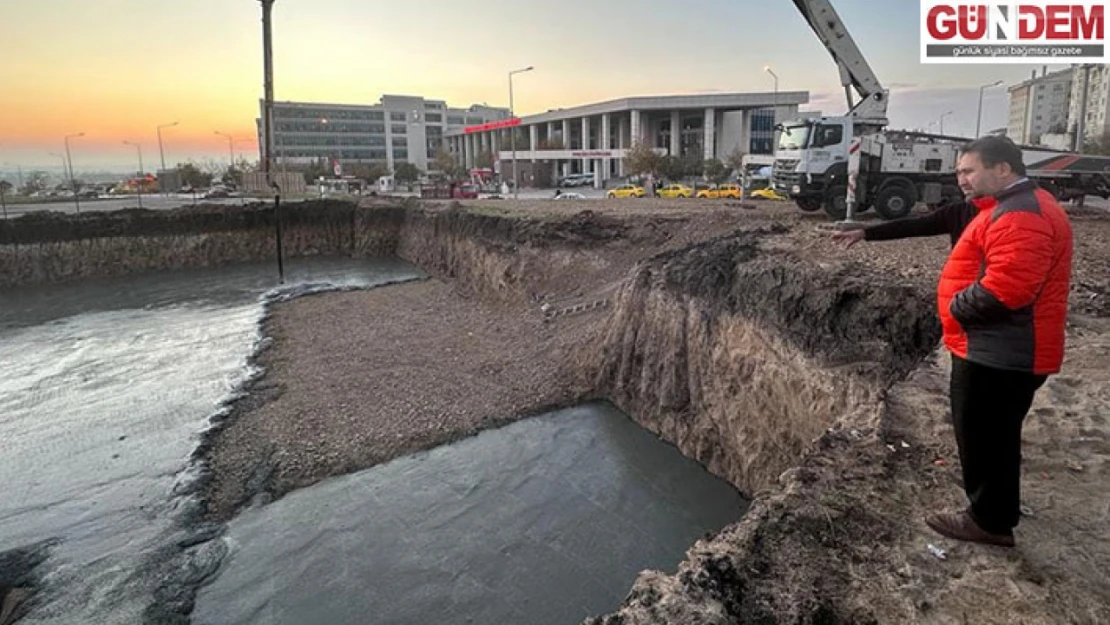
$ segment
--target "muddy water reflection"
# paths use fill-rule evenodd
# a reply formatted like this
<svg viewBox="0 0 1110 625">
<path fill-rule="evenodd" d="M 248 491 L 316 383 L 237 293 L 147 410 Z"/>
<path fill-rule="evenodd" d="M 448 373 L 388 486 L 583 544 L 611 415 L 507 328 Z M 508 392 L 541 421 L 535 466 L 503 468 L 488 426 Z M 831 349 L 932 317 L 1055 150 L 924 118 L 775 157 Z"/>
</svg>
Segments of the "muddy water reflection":
<svg viewBox="0 0 1110 625">
<path fill-rule="evenodd" d="M 672 571 L 696 538 L 741 518 L 747 504 L 736 491 L 605 403 L 540 416 L 352 475 L 331 479 L 261 508 L 248 510 L 231 523 L 226 539 L 232 550 L 218 579 L 199 593 L 194 624 L 327 624 L 510 623 L 569 625 L 616 608 L 642 568 Z"/>
<path fill-rule="evenodd" d="M 171 494 L 210 415 L 248 375 L 248 359 L 259 336 L 259 321 L 264 311 L 260 296 L 277 283 L 273 265 L 259 264 L 216 269 L 159 273 L 124 279 L 101 280 L 0 292 L 0 498 L 0 552 L 47 540 L 58 541 L 44 565 L 44 591 L 25 623 L 137 623 L 151 596 L 150 580 L 135 574 L 147 554 L 161 542 L 171 525 L 176 502 Z M 290 262 L 286 290 L 291 292 L 326 286 L 357 287 L 422 276 L 417 268 L 398 262 L 315 260 Z"/>
</svg>

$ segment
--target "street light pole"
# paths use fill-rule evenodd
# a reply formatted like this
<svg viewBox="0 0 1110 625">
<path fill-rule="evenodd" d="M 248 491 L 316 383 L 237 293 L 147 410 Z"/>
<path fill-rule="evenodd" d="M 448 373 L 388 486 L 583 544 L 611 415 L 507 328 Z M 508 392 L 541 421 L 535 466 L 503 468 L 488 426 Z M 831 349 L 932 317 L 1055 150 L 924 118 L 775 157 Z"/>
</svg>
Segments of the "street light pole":
<svg viewBox="0 0 1110 625">
<path fill-rule="evenodd" d="M 74 196 L 77 213 L 80 214 L 80 206 L 78 190 L 77 190 L 73 171 L 71 153 L 69 143 L 69 139 L 74 138 L 83 137 L 86 133 L 82 132 L 65 136 L 64 140 L 67 160 L 68 164 L 71 186 Z"/>
<path fill-rule="evenodd" d="M 162 174 L 165 170 L 165 150 L 162 149 L 162 128 L 172 128 L 179 124 L 177 121 L 172 123 L 164 123 L 158 127 L 158 154 L 162 164 L 162 168 L 159 172 L 158 177 L 158 190 L 164 194 L 166 190 L 162 188 Z"/>
<path fill-rule="evenodd" d="M 166 170 L 162 137 L 161 133 L 161 129 L 179 125 L 179 122 L 172 122 L 174 123 L 165 124 L 157 126 L 157 130 L 159 146 L 161 168 L 162 172 Z"/>
<path fill-rule="evenodd" d="M 983 101 L 983 96 L 985 89 L 997 86 L 1002 84 L 1003 80 L 999 80 L 992 83 L 980 86 L 979 88 L 977 116 L 975 138 L 979 138 L 981 127 L 981 117 Z"/>
<path fill-rule="evenodd" d="M 228 176 L 234 168 L 234 161 L 233 138 L 230 134 L 223 133 L 219 131 L 215 131 L 215 134 L 225 137 L 227 139 L 229 148 L 229 165 Z"/>
<path fill-rule="evenodd" d="M 65 155 L 51 152 L 48 155 L 57 157 L 61 159 L 62 165 L 62 174 L 63 180 L 68 174 L 68 162 Z"/>
<path fill-rule="evenodd" d="M 950 110 L 942 114 L 939 118 L 939 134 L 942 135 L 944 134 L 943 125 L 945 117 L 952 114 L 954 112 Z"/>
<path fill-rule="evenodd" d="M 769 73 L 773 78 L 774 87 L 773 106 L 773 112 L 772 127 L 774 127 L 777 123 L 778 92 L 779 88 L 779 78 L 777 75 L 769 65 L 764 67 L 765 72 Z M 774 136 L 775 131 L 773 129 L 773 139 L 776 146 L 778 137 Z"/>
<path fill-rule="evenodd" d="M 517 163 L 516 146 L 517 141 L 516 130 L 516 126 L 510 126 L 510 135 L 512 146 L 513 191 L 514 193 L 514 199 L 519 199 L 519 180 Z M 530 71 L 534 69 L 533 65 L 528 67 L 516 70 L 510 71 L 508 75 L 509 85 L 509 95 L 510 121 L 515 119 L 515 112 L 513 94 L 513 75 Z"/>
<path fill-rule="evenodd" d="M 772 76 L 774 84 L 774 97 L 773 101 L 777 111 L 778 98 L 779 82 L 779 78 L 769 65 L 764 67 L 765 72 L 769 73 Z"/>
<path fill-rule="evenodd" d="M 142 199 L 142 188 L 144 177 L 144 169 L 141 146 L 140 144 L 125 140 L 122 143 L 136 147 L 138 153 L 139 169 L 137 180 L 137 187 L 139 207 L 141 209 L 143 208 Z"/>
</svg>

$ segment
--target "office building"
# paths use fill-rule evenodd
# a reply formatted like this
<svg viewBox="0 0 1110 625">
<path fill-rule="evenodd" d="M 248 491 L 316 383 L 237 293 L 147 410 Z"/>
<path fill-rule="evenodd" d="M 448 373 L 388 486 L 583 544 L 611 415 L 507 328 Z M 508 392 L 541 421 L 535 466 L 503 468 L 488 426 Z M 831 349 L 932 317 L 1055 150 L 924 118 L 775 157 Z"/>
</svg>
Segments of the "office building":
<svg viewBox="0 0 1110 625">
<path fill-rule="evenodd" d="M 449 107 L 443 100 L 431 100 L 416 96 L 384 95 L 377 105 L 361 105 L 276 101 L 273 108 L 274 168 L 280 168 L 282 164 L 306 164 L 322 159 L 348 164 L 385 164 L 391 172 L 399 162 L 410 162 L 426 173 L 448 131 L 508 118 L 508 109 L 475 104 L 465 109 Z M 260 146 L 265 144 L 260 113 L 257 121 Z"/>
<path fill-rule="evenodd" d="M 508 122 L 449 129 L 446 134 L 448 147 L 468 169 L 482 164 L 480 155 L 491 158 L 503 179 L 511 179 L 507 167 L 512 158 L 511 131 L 517 129 L 516 154 L 518 174 L 522 167 L 528 172 L 520 178 L 522 186 L 551 184 L 556 179 L 575 173 L 599 172 L 598 182 L 625 176 L 625 157 L 630 147 L 639 143 L 677 157 L 724 160 L 734 150 L 754 154 L 773 154 L 776 133 L 774 123 L 799 117 L 798 106 L 809 101 L 808 91 L 633 97 L 583 105 L 526 116 Z"/>
</svg>

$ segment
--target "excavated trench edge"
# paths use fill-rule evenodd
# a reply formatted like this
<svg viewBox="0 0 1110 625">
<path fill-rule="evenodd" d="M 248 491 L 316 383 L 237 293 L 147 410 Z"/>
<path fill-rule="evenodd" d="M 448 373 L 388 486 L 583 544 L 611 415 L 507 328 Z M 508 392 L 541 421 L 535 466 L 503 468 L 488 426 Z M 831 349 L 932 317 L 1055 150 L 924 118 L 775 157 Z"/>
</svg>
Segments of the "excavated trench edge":
<svg viewBox="0 0 1110 625">
<path fill-rule="evenodd" d="M 689 397 L 644 400 L 636 389 L 621 384 L 621 375 L 630 375 L 629 362 L 644 364 L 645 352 L 616 337 L 622 324 L 634 323 L 639 337 L 666 334 L 666 323 L 630 319 L 643 313 L 644 296 L 655 296 L 656 312 L 684 312 L 686 350 L 694 351 L 708 347 L 713 331 L 692 340 L 691 319 L 700 318 L 706 328 L 739 319 L 753 320 L 784 346 L 804 354 L 803 360 L 822 366 L 838 365 L 841 376 L 863 380 L 861 396 L 880 408 L 883 389 L 906 374 L 932 350 L 937 334 L 928 299 L 908 289 L 874 289 L 861 280 L 842 275 L 825 275 L 794 255 L 760 249 L 760 240 L 784 234 L 784 229 L 771 227 L 699 244 L 642 261 L 632 272 L 610 308 L 608 336 L 599 354 L 582 356 L 595 376 L 596 397 L 607 397 L 642 424 L 705 464 L 704 449 L 692 448 L 673 425 L 683 419 L 697 419 L 699 404 Z M 586 235 L 551 224 L 526 223 L 520 219 L 473 214 L 455 210 L 428 214 L 411 206 L 365 210 L 336 202 L 292 212 L 297 223 L 286 232 L 295 242 L 287 248 L 291 256 L 336 253 L 364 256 L 397 255 L 434 275 L 465 283 L 492 298 L 524 299 L 527 284 L 525 255 L 541 258 L 545 252 L 566 242 L 588 247 L 620 239 L 624 232 L 602 219 Z M 265 401 L 267 387 L 263 373 L 257 370 L 240 391 L 220 408 L 194 454 L 195 465 L 178 487 L 180 538 L 150 559 L 150 569 L 136 574 L 160 579 L 148 623 L 187 623 L 197 589 L 217 570 L 211 564 L 211 549 L 226 525 L 204 522 L 207 453 L 222 423 L 254 402 Z M 686 563 L 675 577 L 646 574 L 631 591 L 625 605 L 655 605 L 667 595 L 658 589 L 671 586 L 688 596 L 689 589 L 742 602 L 726 610 L 729 619 L 709 622 L 842 622 L 834 605 L 817 602 L 808 613 L 781 619 L 750 598 L 753 581 L 735 570 L 742 553 L 735 558 Z M 790 507 L 788 495 L 776 496 L 764 490 L 742 524 L 749 535 L 757 535 Z M 236 226 L 255 241 L 247 252 L 264 256 L 269 227 L 264 211 L 244 212 Z M 849 353 L 846 366 L 837 354 L 862 340 L 861 329 L 873 340 L 876 326 L 886 343 L 883 363 Z M 158 216 L 150 237 L 189 237 L 196 226 L 175 229 L 170 218 Z M 777 487 L 769 480 L 747 483 L 710 461 L 706 465 L 750 493 Z M 490 275 L 459 263 L 460 249 L 490 257 L 482 266 Z M 79 229 L 47 237 L 53 241 L 84 241 Z M 619 612 L 593 621 L 610 625 L 632 621 Z M 817 451 L 836 445 L 832 431 L 816 440 Z M 672 387 L 678 388 L 688 371 L 667 373 Z M 250 360 L 253 368 L 270 341 L 263 338 Z M 217 239 L 223 231 L 219 224 L 202 233 L 206 240 Z M 748 541 L 756 565 L 769 556 Z M 803 287 L 790 282 L 793 270 L 801 270 Z M 634 622 L 673 622 L 660 612 L 662 620 L 640 619 Z M 791 471 L 805 473 L 801 456 Z M 0 243 L 13 242 L 10 233 L 0 233 Z M 126 235 L 125 229 L 107 233 L 108 237 Z M 206 250 L 205 264 L 212 262 L 212 250 Z M 908 330 L 910 341 L 897 340 Z M 891 323 L 899 317 L 909 323 Z"/>
</svg>

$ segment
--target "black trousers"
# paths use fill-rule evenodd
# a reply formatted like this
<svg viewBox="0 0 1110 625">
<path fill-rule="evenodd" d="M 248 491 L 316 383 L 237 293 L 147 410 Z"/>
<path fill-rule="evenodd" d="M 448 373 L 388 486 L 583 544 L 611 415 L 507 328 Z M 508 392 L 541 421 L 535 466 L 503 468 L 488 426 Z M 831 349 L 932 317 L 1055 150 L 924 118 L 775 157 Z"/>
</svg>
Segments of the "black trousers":
<svg viewBox="0 0 1110 625">
<path fill-rule="evenodd" d="M 1024 372 L 1003 370 L 974 363 L 953 355 L 950 385 L 950 398 L 953 422 L 963 474 L 964 488 L 970 503 L 969 512 L 981 528 L 991 533 L 1007 535 L 1017 526 L 1020 514 L 1020 477 L 1022 425 L 1037 391 L 1044 383 L 1047 376 Z"/>
</svg>

